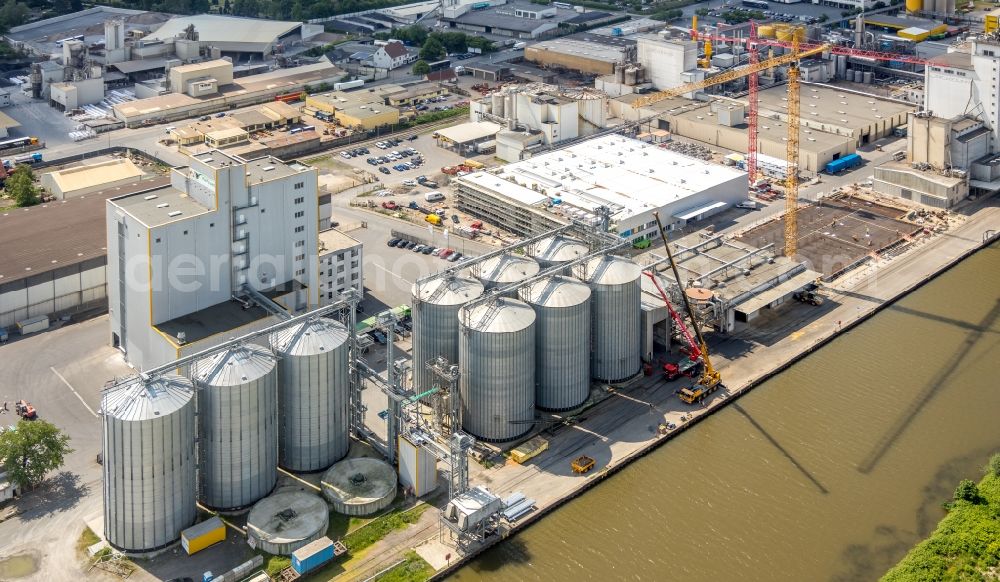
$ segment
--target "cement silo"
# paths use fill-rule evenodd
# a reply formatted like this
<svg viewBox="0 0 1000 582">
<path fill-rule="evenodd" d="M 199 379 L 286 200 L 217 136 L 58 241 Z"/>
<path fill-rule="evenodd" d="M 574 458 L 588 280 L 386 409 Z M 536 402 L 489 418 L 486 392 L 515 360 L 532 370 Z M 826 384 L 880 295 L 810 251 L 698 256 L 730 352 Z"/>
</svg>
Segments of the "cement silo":
<svg viewBox="0 0 1000 582">
<path fill-rule="evenodd" d="M 611 382 L 624 380 L 636 374 L 640 370 L 641 334 L 641 310 L 640 267 L 631 260 L 611 255 L 602 255 L 577 266 L 574 273 L 591 286 L 592 294 L 591 373 L 595 379 Z"/>
<path fill-rule="evenodd" d="M 589 397 L 590 373 L 591 292 L 589 287 L 575 279 L 561 276 L 554 276 L 536 282 L 523 291 L 522 296 L 535 310 L 536 374 L 535 404 L 539 409 L 555 411 L 568 410 L 581 405 Z"/>
<path fill-rule="evenodd" d="M 307 472 L 325 469 L 347 454 L 349 447 L 349 336 L 347 328 L 340 323 L 324 319 L 317 319 L 271 334 L 270 341 L 271 348 L 280 358 L 278 365 L 278 458 L 280 466 L 291 471 Z"/>
<path fill-rule="evenodd" d="M 459 314 L 461 325 L 459 344 L 460 387 L 462 425 L 465 431 L 482 440 L 496 442 L 511 440 L 531 431 L 535 402 L 535 314 L 531 307 L 522 301 L 505 297 L 499 297 L 474 306 L 462 308 Z"/>
<path fill-rule="evenodd" d="M 487 289 L 519 282 L 536 275 L 539 271 L 539 264 L 530 258 L 510 253 L 504 253 L 485 260 L 479 267 L 479 278 Z"/>
<path fill-rule="evenodd" d="M 270 493 L 277 480 L 277 372 L 276 359 L 270 351 L 260 346 L 248 344 L 237 346 L 194 363 L 193 377 L 198 388 L 200 470 L 199 499 L 207 508 L 223 511 L 233 511 L 247 507 Z"/>
<path fill-rule="evenodd" d="M 425 367 L 426 362 L 443 355 L 451 363 L 458 362 L 458 336 L 459 332 L 458 313 L 460 307 L 466 303 L 482 296 L 484 288 L 481 282 L 471 279 L 453 276 L 434 279 L 425 283 L 414 285 L 412 290 L 413 298 L 412 316 L 413 332 L 412 337 L 413 375 L 415 388 L 418 393 L 430 388 L 440 380 Z"/>
<path fill-rule="evenodd" d="M 182 530 L 193 524 L 196 516 L 196 495 L 195 416 L 194 388 L 190 381 L 180 376 L 166 375 L 144 381 L 139 378 L 107 392 L 102 396 L 104 517 L 106 539 L 113 548 L 134 555 L 150 555 L 178 541 Z"/>
<path fill-rule="evenodd" d="M 577 259 L 586 255 L 589 251 L 588 246 L 581 241 L 562 235 L 556 235 L 541 240 L 531 246 L 530 254 L 543 269 L 548 268 Z"/>
</svg>

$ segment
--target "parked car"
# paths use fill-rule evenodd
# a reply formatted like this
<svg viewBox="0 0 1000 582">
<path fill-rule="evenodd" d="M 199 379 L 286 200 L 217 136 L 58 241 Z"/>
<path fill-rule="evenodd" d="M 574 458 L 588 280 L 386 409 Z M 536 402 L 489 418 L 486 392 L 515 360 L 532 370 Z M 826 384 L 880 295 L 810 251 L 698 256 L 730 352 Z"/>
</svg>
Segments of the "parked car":
<svg viewBox="0 0 1000 582">
<path fill-rule="evenodd" d="M 399 207 L 398 206 L 394 201 L 386 201 L 381 204 L 382 207 L 389 210 L 395 210 Z"/>
<path fill-rule="evenodd" d="M 385 143 L 380 141 L 375 144 L 377 148 L 381 149 L 385 149 L 388 147 Z"/>
<path fill-rule="evenodd" d="M 351 154 L 350 153 L 346 151 L 342 151 L 341 153 L 340 151 L 340 156 L 345 159 L 349 159 L 351 158 Z"/>
<path fill-rule="evenodd" d="M 220 112 L 215 115 L 216 118 L 221 118 L 226 116 L 226 113 L 224 112 Z"/>
<path fill-rule="evenodd" d="M 450 255 L 454 253 L 455 252 L 451 249 L 444 249 L 439 255 L 438 254 L 439 258 L 445 259 Z"/>
<path fill-rule="evenodd" d="M 417 185 L 416 181 L 411 179 L 407 179 L 402 182 L 403 185 L 413 187 Z"/>
<path fill-rule="evenodd" d="M 384 174 L 390 174 L 391 172 L 389 169 L 384 166 L 380 166 L 379 169 L 380 172 Z"/>
<path fill-rule="evenodd" d="M 435 250 L 432 246 L 427 246 L 421 252 L 425 255 L 429 255 Z"/>
<path fill-rule="evenodd" d="M 421 244 L 417 244 L 413 249 L 411 249 L 414 253 L 418 253 L 422 252 L 425 247 L 426 249 L 426 245 Z"/>
<path fill-rule="evenodd" d="M 417 243 L 413 241 L 409 241 L 404 248 L 407 250 L 412 250 L 417 244 Z"/>
<path fill-rule="evenodd" d="M 199 117 L 199 121 L 207 121 L 212 118 L 211 117 L 207 115 L 206 115 Z"/>
<path fill-rule="evenodd" d="M 452 222 L 456 224 L 458 224 L 460 223 L 460 219 L 458 215 L 454 214 L 451 217 Z"/>
<path fill-rule="evenodd" d="M 449 256 L 447 260 L 451 262 L 455 262 L 462 258 L 462 253 L 456 252 L 455 253 L 450 256 Z"/>
<path fill-rule="evenodd" d="M 413 135 L 411 135 L 408 139 L 409 141 L 413 141 L 417 140 L 419 136 L 415 134 Z"/>
<path fill-rule="evenodd" d="M 387 246 L 390 247 L 395 247 L 397 243 L 398 243 L 400 239 L 398 238 L 393 238 L 388 240 L 387 242 Z"/>
</svg>

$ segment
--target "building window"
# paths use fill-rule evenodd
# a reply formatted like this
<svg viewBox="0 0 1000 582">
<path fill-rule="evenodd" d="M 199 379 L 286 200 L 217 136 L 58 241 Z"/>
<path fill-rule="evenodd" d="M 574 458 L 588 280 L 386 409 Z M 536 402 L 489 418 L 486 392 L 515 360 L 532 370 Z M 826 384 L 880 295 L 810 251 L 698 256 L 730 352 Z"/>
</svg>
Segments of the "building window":
<svg viewBox="0 0 1000 582">
<path fill-rule="evenodd" d="M 188 234 L 188 230 L 184 230 L 183 233 L 183 235 L 187 235 Z"/>
<path fill-rule="evenodd" d="M 157 237 L 155 240 L 156 243 L 160 243 L 161 242 L 161 238 Z"/>
<path fill-rule="evenodd" d="M 294 189 L 302 189 L 304 186 L 304 182 L 298 182 L 294 184 Z"/>
<path fill-rule="evenodd" d="M 294 203 L 296 204 L 300 204 L 304 202 L 304 197 L 297 197 L 299 198 L 295 198 Z"/>
<path fill-rule="evenodd" d="M 357 281 L 358 279 L 358 274 L 356 273 L 352 273 L 351 278 L 352 281 Z"/>
<path fill-rule="evenodd" d="M 331 291 L 332 292 L 328 292 L 327 297 L 328 295 L 328 299 L 332 299 L 333 297 L 333 292 Z"/>
<path fill-rule="evenodd" d="M 333 275 L 333 271 L 334 270 L 330 269 L 328 271 L 328 276 L 332 277 Z"/>
<path fill-rule="evenodd" d="M 352 250 L 351 253 L 351 257 L 357 257 L 358 253 L 358 251 L 356 250 Z"/>
<path fill-rule="evenodd" d="M 344 253 L 342 252 L 340 253 L 338 253 L 336 258 L 337 258 L 338 261 L 343 261 L 344 259 Z"/>
<path fill-rule="evenodd" d="M 344 267 L 343 265 L 339 265 L 337 268 L 337 273 L 341 273 L 344 272 Z"/>
<path fill-rule="evenodd" d="M 297 211 L 294 215 L 295 218 L 300 218 L 304 216 L 304 211 Z"/>
<path fill-rule="evenodd" d="M 302 225 L 295 227 L 294 232 L 298 233 L 299 232 L 303 232 L 304 230 L 304 226 L 300 226 Z"/>
<path fill-rule="evenodd" d="M 305 256 L 304 254 L 299 254 L 301 255 L 296 255 L 294 259 L 295 261 L 299 261 L 304 260 Z"/>
<path fill-rule="evenodd" d="M 211 222 L 209 226 L 210 226 L 210 228 L 214 227 L 215 226 L 214 222 Z"/>
<path fill-rule="evenodd" d="M 298 240 L 300 241 L 296 241 L 294 245 L 296 247 L 300 247 L 304 246 L 305 242 L 304 240 Z"/>
<path fill-rule="evenodd" d="M 295 273 L 296 276 L 300 276 L 304 274 L 306 270 L 302 269 L 298 269 L 300 270 L 296 270 Z"/>
</svg>

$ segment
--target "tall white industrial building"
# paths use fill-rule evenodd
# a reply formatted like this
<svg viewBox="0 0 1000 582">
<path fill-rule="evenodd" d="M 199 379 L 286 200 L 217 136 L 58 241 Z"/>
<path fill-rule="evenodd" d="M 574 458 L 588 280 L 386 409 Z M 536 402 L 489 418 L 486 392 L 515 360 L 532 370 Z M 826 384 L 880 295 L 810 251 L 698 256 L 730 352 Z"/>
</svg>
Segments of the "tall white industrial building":
<svg viewBox="0 0 1000 582">
<path fill-rule="evenodd" d="M 925 98 L 924 109 L 936 117 L 950 119 L 966 115 L 980 116 L 992 131 L 992 148 L 994 152 L 1000 142 L 1000 101 L 997 97 L 997 92 L 1000 87 L 1000 74 L 997 69 L 1000 64 L 1000 37 L 993 35 L 982 35 L 971 41 L 971 52 L 952 52 L 932 58 L 925 69 Z"/>
<path fill-rule="evenodd" d="M 191 157 L 189 166 L 171 169 L 171 185 L 107 200 L 108 285 L 111 343 L 121 349 L 129 363 L 141 371 L 217 344 L 234 335 L 265 325 L 274 319 L 270 312 L 246 300 L 246 286 L 268 298 L 257 302 L 297 313 L 319 305 L 317 242 L 317 170 L 295 163 L 285 163 L 271 156 L 249 161 L 216 150 Z"/>
</svg>

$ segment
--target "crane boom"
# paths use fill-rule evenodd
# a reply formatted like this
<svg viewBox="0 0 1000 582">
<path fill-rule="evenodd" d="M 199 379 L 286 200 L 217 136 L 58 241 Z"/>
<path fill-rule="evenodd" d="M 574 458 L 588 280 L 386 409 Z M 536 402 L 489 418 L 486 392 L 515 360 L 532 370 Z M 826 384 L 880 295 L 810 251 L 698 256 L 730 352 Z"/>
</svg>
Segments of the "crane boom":
<svg viewBox="0 0 1000 582">
<path fill-rule="evenodd" d="M 686 83 L 682 85 L 647 95 L 636 100 L 632 105 L 637 108 L 647 106 L 654 103 L 731 81 L 771 68 L 790 64 L 800 59 L 824 52 L 830 49 L 831 45 L 824 44 L 813 47 L 801 52 L 782 55 L 752 64 L 732 69 L 701 81 Z"/>
<path fill-rule="evenodd" d="M 680 315 L 676 311 L 671 304 L 667 295 L 657 279 L 655 274 L 652 270 L 644 271 L 645 275 L 650 278 L 664 302 L 669 314 L 677 326 L 688 345 L 689 352 L 688 356 L 693 361 L 698 359 L 701 355 L 701 349 L 695 341 Z"/>
<path fill-rule="evenodd" d="M 784 251 L 785 256 L 791 258 L 796 254 L 798 234 L 797 228 L 798 174 L 800 126 L 800 111 L 799 70 L 797 60 L 791 64 L 788 74 L 787 108 L 788 114 L 786 152 L 787 167 L 785 189 L 786 204 L 784 236 L 785 240 Z M 793 40 L 792 55 L 798 54 L 798 42 Z"/>
</svg>

